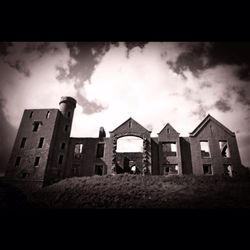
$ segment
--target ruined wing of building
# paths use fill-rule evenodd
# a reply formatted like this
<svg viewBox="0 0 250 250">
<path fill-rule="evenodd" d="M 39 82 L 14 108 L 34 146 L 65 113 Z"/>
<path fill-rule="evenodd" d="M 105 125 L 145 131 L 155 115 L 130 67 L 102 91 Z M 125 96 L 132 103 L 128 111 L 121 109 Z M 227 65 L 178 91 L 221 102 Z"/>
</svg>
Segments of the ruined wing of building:
<svg viewBox="0 0 250 250">
<path fill-rule="evenodd" d="M 201 175 L 226 175 L 233 176 L 241 173 L 242 167 L 235 134 L 215 119 L 210 114 L 200 123 L 188 137 L 182 137 L 169 123 L 159 132 L 157 137 L 151 137 L 151 132 L 131 118 L 109 133 L 111 137 L 106 137 L 106 133 L 103 127 L 100 127 L 99 136 L 95 138 L 72 138 L 70 135 L 76 100 L 71 97 L 62 97 L 59 104 L 59 109 L 39 109 L 25 110 L 21 122 L 9 161 L 5 175 L 6 180 L 29 184 L 33 186 L 42 187 L 73 176 L 87 176 L 123 173 L 149 174 L 156 175 L 188 174 Z M 117 143 L 119 139 L 126 136 L 134 136 L 142 139 L 142 152 L 117 152 Z"/>
</svg>

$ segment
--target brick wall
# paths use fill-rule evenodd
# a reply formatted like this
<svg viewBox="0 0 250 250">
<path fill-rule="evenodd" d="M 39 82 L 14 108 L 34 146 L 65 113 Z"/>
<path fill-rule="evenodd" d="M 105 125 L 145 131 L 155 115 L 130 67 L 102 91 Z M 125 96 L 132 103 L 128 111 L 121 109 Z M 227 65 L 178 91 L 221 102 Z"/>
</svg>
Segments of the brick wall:
<svg viewBox="0 0 250 250">
<path fill-rule="evenodd" d="M 5 175 L 7 179 L 13 179 L 25 181 L 44 181 L 44 175 L 47 165 L 49 154 L 53 146 L 52 140 L 55 126 L 57 119 L 58 114 L 58 110 L 54 109 L 37 109 L 35 110 L 25 110 L 22 118 L 15 142 L 7 168 Z M 41 122 L 37 131 L 33 131 L 34 126 L 34 122 Z M 21 157 L 19 166 L 15 166 L 15 164 L 17 157 Z M 40 138 L 44 138 L 44 140 L 41 148 L 38 147 Z M 34 166 L 35 160 L 36 157 L 40 157 L 38 166 Z M 21 149 L 21 145 L 23 138 L 27 138 L 26 139 L 25 143 Z"/>
<path fill-rule="evenodd" d="M 239 153 L 235 136 L 230 134 L 220 126 L 216 123 L 214 121 L 210 120 L 202 130 L 196 135 L 190 137 L 190 141 L 192 161 L 193 173 L 197 175 L 203 175 L 203 167 L 202 169 L 203 164 L 211 164 L 213 169 L 213 174 L 224 174 L 224 169 L 223 164 L 231 164 L 236 171 L 240 171 L 241 163 Z M 211 157 L 205 158 L 204 159 L 201 155 L 200 141 L 204 140 L 208 141 Z M 225 140 L 228 142 L 230 154 L 230 158 L 226 158 L 221 155 L 221 151 L 219 145 L 219 140 Z"/>
</svg>

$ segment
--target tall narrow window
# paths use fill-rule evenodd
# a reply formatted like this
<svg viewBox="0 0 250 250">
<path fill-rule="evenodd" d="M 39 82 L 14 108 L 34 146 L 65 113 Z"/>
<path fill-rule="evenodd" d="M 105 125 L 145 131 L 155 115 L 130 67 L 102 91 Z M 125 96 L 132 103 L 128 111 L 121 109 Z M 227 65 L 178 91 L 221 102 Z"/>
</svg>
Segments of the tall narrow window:
<svg viewBox="0 0 250 250">
<path fill-rule="evenodd" d="M 42 123 L 43 122 L 37 121 L 36 120 L 33 124 L 33 132 L 37 132 L 39 129 Z"/>
<path fill-rule="evenodd" d="M 65 145 L 64 141 L 61 145 L 61 149 L 64 150 L 65 148 L 66 143 Z"/>
<path fill-rule="evenodd" d="M 97 148 L 97 152 L 96 157 L 99 158 L 103 157 L 104 155 L 104 143 L 98 143 Z"/>
<path fill-rule="evenodd" d="M 69 128 L 69 126 L 67 125 L 65 125 L 65 132 L 67 132 Z"/>
<path fill-rule="evenodd" d="M 74 150 L 74 158 L 79 159 L 80 159 L 83 152 L 83 144 L 76 144 Z"/>
<path fill-rule="evenodd" d="M 31 111 L 29 117 L 30 118 L 34 117 L 33 116 L 33 111 Z"/>
<path fill-rule="evenodd" d="M 201 155 L 203 158 L 210 157 L 210 152 L 209 145 L 208 141 L 200 141 Z"/>
<path fill-rule="evenodd" d="M 39 141 L 38 148 L 42 148 L 44 140 L 44 138 L 42 136 Z"/>
<path fill-rule="evenodd" d="M 61 164 L 62 164 L 63 160 L 63 155 L 61 155 L 60 154 L 58 163 Z"/>
<path fill-rule="evenodd" d="M 68 118 L 70 118 L 71 112 L 68 112 L 67 114 Z"/>
<path fill-rule="evenodd" d="M 47 111 L 46 118 L 47 119 L 49 119 L 50 115 L 50 111 Z"/>
<path fill-rule="evenodd" d="M 177 154 L 177 150 L 176 143 L 174 142 L 165 142 L 162 144 L 162 148 L 164 156 L 176 156 Z"/>
<path fill-rule="evenodd" d="M 211 164 L 204 164 L 203 167 L 203 171 L 204 175 L 212 175 L 212 168 Z"/>
<path fill-rule="evenodd" d="M 34 166 L 37 167 L 39 166 L 40 157 L 36 157 L 35 159 Z"/>
<path fill-rule="evenodd" d="M 171 129 L 167 128 L 167 134 L 170 134 L 170 130 Z"/>
<path fill-rule="evenodd" d="M 21 143 L 20 148 L 24 148 L 27 138 L 25 137 L 23 137 Z"/>
<path fill-rule="evenodd" d="M 221 152 L 221 156 L 225 157 L 226 158 L 230 157 L 230 153 L 228 143 L 227 141 L 219 141 L 220 150 Z"/>
<path fill-rule="evenodd" d="M 15 166 L 19 166 L 20 165 L 21 157 L 19 155 L 16 159 Z"/>
</svg>

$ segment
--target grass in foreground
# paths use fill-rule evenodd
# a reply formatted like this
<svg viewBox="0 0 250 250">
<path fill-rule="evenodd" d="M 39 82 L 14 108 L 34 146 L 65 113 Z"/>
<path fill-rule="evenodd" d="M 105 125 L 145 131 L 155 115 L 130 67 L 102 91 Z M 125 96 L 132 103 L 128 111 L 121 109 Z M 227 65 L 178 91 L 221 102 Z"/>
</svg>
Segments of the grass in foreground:
<svg viewBox="0 0 250 250">
<path fill-rule="evenodd" d="M 113 176 L 109 175 L 103 176 L 81 177 L 76 177 L 63 180 L 50 186 L 44 188 L 33 194 L 29 200 L 33 207 L 44 208 L 250 208 L 250 180 L 247 178 L 232 178 L 224 176 L 145 176 L 136 175 L 122 174 Z"/>
</svg>

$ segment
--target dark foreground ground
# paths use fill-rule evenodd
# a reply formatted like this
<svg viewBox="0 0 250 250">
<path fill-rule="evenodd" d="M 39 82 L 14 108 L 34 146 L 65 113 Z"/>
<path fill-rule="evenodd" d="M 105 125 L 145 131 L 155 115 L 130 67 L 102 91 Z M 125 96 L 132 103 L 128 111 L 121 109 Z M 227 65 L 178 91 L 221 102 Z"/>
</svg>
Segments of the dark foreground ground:
<svg viewBox="0 0 250 250">
<path fill-rule="evenodd" d="M 222 176 L 145 176 L 123 174 L 114 176 L 108 175 L 104 176 L 82 177 L 77 177 L 66 179 L 26 196 L 19 190 L 0 181 L 0 208 L 175 208 L 203 208 L 207 209 L 214 208 L 250 208 L 250 177 L 241 178 L 237 177 L 233 178 Z"/>
</svg>

